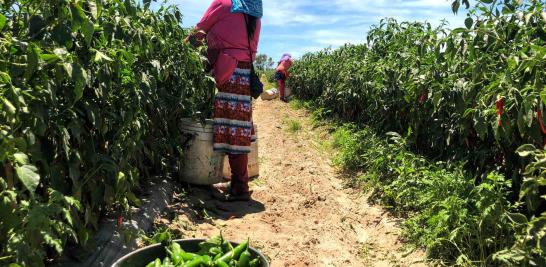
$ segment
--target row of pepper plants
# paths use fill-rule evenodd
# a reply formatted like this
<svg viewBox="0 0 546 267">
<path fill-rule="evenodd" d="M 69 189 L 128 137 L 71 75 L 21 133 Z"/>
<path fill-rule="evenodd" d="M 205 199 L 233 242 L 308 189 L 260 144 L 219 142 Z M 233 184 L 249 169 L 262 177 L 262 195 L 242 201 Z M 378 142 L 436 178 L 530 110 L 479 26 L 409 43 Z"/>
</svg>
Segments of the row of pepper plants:
<svg viewBox="0 0 546 267">
<path fill-rule="evenodd" d="M 400 22 L 386 18 L 369 30 L 366 44 L 345 46 L 307 54 L 295 63 L 289 85 L 300 99 L 311 101 L 324 115 L 371 128 L 378 133 L 398 132 L 404 134 L 406 145 L 411 151 L 432 161 L 456 165 L 464 163 L 465 176 L 471 177 L 478 187 L 492 172 L 501 173 L 510 183 L 511 188 L 506 196 L 513 207 L 505 211 L 525 216 L 511 216 L 507 223 L 522 226 L 513 228 L 513 234 L 519 236 L 511 241 L 515 245 L 510 258 L 503 252 L 504 257 L 529 266 L 543 262 L 546 255 L 546 177 L 544 170 L 543 148 L 546 141 L 545 119 L 543 115 L 546 102 L 546 7 L 545 1 L 480 0 L 470 9 L 470 2 L 457 0 L 451 4 L 455 14 L 463 7 L 469 8 L 464 27 L 451 29 L 443 22 L 435 27 L 426 22 Z M 490 256 L 508 247 L 483 252 L 470 261 L 484 265 L 493 264 Z M 460 244 L 450 244 L 444 248 L 457 251 Z M 483 237 L 490 242 L 495 242 L 494 235 Z M 453 263 L 461 253 L 460 249 L 451 259 Z M 465 227 L 447 231 L 452 234 Z"/>
<path fill-rule="evenodd" d="M 210 115 L 211 100 L 214 92 L 214 83 L 203 71 L 200 53 L 182 42 L 188 32 L 181 27 L 182 14 L 177 7 L 161 6 L 150 10 L 151 1 L 117 0 L 1 0 L 0 6 L 0 265 L 17 264 L 24 266 L 43 266 L 45 261 L 59 255 L 67 245 L 89 245 L 102 218 L 108 216 L 122 219 L 129 206 L 140 204 L 137 195 L 146 179 L 154 175 L 171 171 L 183 152 L 178 124 L 181 117 L 202 117 Z"/>
</svg>

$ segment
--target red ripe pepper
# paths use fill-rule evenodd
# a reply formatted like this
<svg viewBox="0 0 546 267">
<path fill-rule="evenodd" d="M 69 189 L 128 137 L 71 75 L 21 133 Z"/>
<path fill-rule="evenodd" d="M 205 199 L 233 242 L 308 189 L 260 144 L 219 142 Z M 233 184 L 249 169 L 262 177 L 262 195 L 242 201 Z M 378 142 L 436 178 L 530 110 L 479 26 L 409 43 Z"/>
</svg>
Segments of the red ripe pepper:
<svg viewBox="0 0 546 267">
<path fill-rule="evenodd" d="M 120 226 L 122 225 L 122 217 L 120 214 L 117 219 L 117 225 Z"/>
<path fill-rule="evenodd" d="M 537 111 L 537 118 L 541 132 L 545 135 L 546 135 L 546 128 L 544 124 L 542 115 L 542 111 L 543 110 L 539 109 Z"/>
<path fill-rule="evenodd" d="M 501 116 L 504 112 L 505 99 L 503 98 L 501 98 L 496 101 L 497 116 Z"/>
<path fill-rule="evenodd" d="M 419 98 L 419 102 L 421 103 L 425 102 L 425 101 L 427 98 L 427 93 L 425 92 L 421 94 Z"/>
<path fill-rule="evenodd" d="M 428 90 L 426 90 L 422 92 L 420 96 L 419 94 L 419 103 L 422 104 L 427 100 L 428 92 Z"/>
</svg>

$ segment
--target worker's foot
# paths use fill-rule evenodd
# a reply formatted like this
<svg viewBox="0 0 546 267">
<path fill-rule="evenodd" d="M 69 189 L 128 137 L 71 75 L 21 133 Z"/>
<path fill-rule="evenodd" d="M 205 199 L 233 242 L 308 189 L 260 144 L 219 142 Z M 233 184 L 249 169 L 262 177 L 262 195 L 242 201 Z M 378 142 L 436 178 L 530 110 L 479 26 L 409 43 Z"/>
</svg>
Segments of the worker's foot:
<svg viewBox="0 0 546 267">
<path fill-rule="evenodd" d="M 231 202 L 238 201 L 250 201 L 251 197 L 252 191 L 237 194 L 232 192 L 230 183 L 224 183 L 222 184 L 217 184 L 213 185 L 212 191 L 212 195 L 215 199 L 223 201 Z"/>
<path fill-rule="evenodd" d="M 251 199 L 252 190 L 248 192 L 237 194 L 231 194 L 233 193 L 227 194 L 225 196 L 225 201 L 231 202 L 240 201 L 250 201 Z"/>
</svg>

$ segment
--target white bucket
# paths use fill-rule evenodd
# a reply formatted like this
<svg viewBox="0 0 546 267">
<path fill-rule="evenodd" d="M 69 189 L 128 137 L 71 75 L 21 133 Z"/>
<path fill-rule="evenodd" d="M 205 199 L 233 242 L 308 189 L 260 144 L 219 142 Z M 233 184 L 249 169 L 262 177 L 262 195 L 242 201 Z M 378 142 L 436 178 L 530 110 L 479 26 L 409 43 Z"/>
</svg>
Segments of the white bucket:
<svg viewBox="0 0 546 267">
<path fill-rule="evenodd" d="M 213 150 L 213 120 L 207 120 L 204 126 L 200 123 L 194 121 L 190 119 L 182 119 L 180 125 L 180 130 L 185 134 L 192 135 L 193 137 L 188 144 L 188 148 L 185 152 L 181 168 L 179 172 L 179 177 L 181 181 L 199 185 L 209 185 L 221 182 L 223 181 L 223 175 L 224 154 L 215 152 Z"/>
<path fill-rule="evenodd" d="M 291 96 L 292 94 L 292 89 L 289 87 L 285 87 L 285 97 L 287 98 Z"/>
<path fill-rule="evenodd" d="M 264 100 L 272 100 L 278 97 L 279 95 L 278 89 L 274 88 L 267 90 L 262 93 L 261 95 L 261 99 Z"/>
<path fill-rule="evenodd" d="M 251 151 L 248 155 L 248 174 L 250 178 L 256 177 L 259 176 L 259 167 L 258 144 L 258 138 L 256 138 L 256 141 L 252 142 L 251 147 Z M 228 180 L 231 179 L 231 168 L 230 168 L 228 156 L 226 155 L 224 160 L 223 169 L 223 174 L 224 178 Z M 254 128 L 256 137 L 258 137 L 258 129 L 256 124 L 254 124 Z"/>
</svg>

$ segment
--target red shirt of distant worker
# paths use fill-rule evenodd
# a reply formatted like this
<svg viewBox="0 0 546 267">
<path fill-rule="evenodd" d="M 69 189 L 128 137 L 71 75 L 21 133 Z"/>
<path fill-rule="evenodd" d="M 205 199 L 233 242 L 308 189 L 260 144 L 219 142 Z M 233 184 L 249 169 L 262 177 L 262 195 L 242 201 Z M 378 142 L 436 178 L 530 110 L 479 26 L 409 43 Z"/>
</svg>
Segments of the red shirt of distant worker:
<svg viewBox="0 0 546 267">
<path fill-rule="evenodd" d="M 292 65 L 292 59 L 290 54 L 286 53 L 282 57 L 278 64 L 278 65 L 276 69 L 275 78 L 278 84 L 280 97 L 281 100 L 286 102 L 287 100 L 286 96 L 285 95 L 285 84 L 286 80 L 290 75 L 288 71 L 289 69 Z"/>
</svg>

